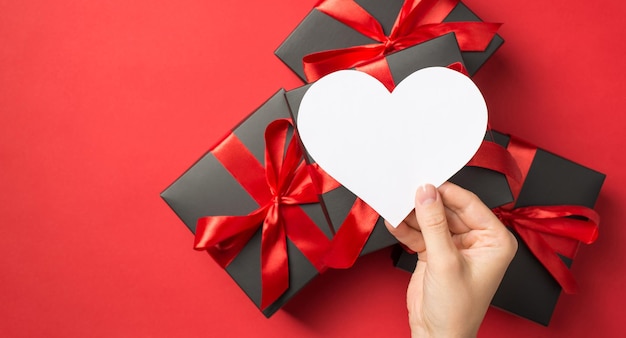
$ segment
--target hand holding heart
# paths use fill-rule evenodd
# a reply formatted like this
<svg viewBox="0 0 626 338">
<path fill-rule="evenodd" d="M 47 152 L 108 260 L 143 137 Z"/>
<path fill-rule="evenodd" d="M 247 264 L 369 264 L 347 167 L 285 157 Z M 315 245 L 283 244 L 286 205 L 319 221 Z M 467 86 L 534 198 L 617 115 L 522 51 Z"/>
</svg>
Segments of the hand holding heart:
<svg viewBox="0 0 626 338">
<path fill-rule="evenodd" d="M 516 238 L 474 194 L 446 181 L 438 190 L 432 185 L 418 188 L 415 198 L 415 211 L 395 228 L 387 224 L 390 232 L 405 245 L 418 253 L 419 259 L 407 291 L 407 303 L 411 330 L 414 337 L 475 337 L 489 305 L 517 248 Z"/>
<path fill-rule="evenodd" d="M 442 67 L 433 67 L 417 71 L 406 78 L 391 93 L 376 79 L 362 72 L 347 70 L 332 73 L 314 83 L 308 90 L 302 100 L 298 114 L 297 126 L 300 137 L 311 157 L 331 176 L 362 199 L 395 227 L 413 210 L 413 196 L 417 187 L 427 183 L 439 186 L 465 165 L 477 150 L 483 139 L 487 124 L 487 108 L 482 95 L 471 79 L 458 72 Z"/>
<path fill-rule="evenodd" d="M 487 122 L 487 108 L 480 92 L 469 78 L 452 70 L 437 67 L 424 69 L 410 75 L 391 93 L 378 81 L 366 74 L 355 71 L 340 71 L 324 77 L 310 87 L 300 105 L 297 124 L 301 139 L 312 158 L 329 174 L 362 199 L 387 220 L 388 229 L 400 241 L 419 254 L 419 260 L 407 292 L 407 302 L 411 329 L 414 336 L 435 336 L 456 337 L 475 336 L 491 300 L 516 250 L 516 239 L 475 195 L 446 181 L 470 160 L 482 142 Z"/>
</svg>

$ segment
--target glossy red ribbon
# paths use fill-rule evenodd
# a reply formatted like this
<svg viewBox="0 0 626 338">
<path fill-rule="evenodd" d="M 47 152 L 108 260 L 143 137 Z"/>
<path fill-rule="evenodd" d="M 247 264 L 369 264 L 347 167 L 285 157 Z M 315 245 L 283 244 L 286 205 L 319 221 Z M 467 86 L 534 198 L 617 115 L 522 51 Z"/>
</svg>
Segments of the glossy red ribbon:
<svg viewBox="0 0 626 338">
<path fill-rule="evenodd" d="M 372 208 L 359 198 L 357 197 L 348 214 L 344 219 L 338 231 L 334 232 L 334 236 L 329 249 L 323 261 L 325 266 L 330 268 L 341 269 L 350 268 L 354 263 L 360 254 L 365 244 L 369 238 L 380 216 Z M 340 184 L 323 170 L 317 163 L 308 165 L 311 175 L 320 194 L 330 191 L 340 186 Z"/>
<path fill-rule="evenodd" d="M 356 198 L 354 203 L 339 229 L 335 235 L 328 253 L 324 261 L 325 265 L 333 268 L 340 269 L 351 268 L 359 256 L 370 236 L 380 216 L 367 204 L 359 198 Z"/>
<path fill-rule="evenodd" d="M 380 216 L 367 204 L 357 197 L 347 216 L 344 219 L 339 229 L 334 236 L 329 249 L 324 259 L 324 265 L 331 268 L 342 269 L 348 268 L 352 266 L 360 254 L 365 244 L 369 238 Z M 321 188 L 320 193 L 331 191 L 341 185 L 315 163 L 314 163 L 309 165 L 309 169 L 316 185 Z"/>
<path fill-rule="evenodd" d="M 560 258 L 558 253 L 545 236 L 547 234 L 573 240 L 587 244 L 593 243 L 598 235 L 599 216 L 591 209 L 585 207 L 572 205 L 564 205 L 560 206 L 537 206 L 507 210 L 503 208 L 497 208 L 493 211 L 503 223 L 515 230 L 533 254 L 550 273 L 561 286 L 564 292 L 571 294 L 577 292 L 578 286 L 570 270 Z M 572 216 L 585 218 L 583 219 L 569 218 Z"/>
<path fill-rule="evenodd" d="M 197 224 L 194 248 L 198 250 L 206 250 L 222 267 L 226 267 L 234 259 L 260 227 L 262 227 L 261 262 L 262 288 L 261 308 L 263 309 L 275 302 L 289 288 L 289 275 L 287 249 L 287 237 L 319 271 L 324 271 L 323 259 L 331 242 L 298 205 L 319 202 L 317 192 L 304 162 L 302 150 L 295 136 L 288 142 L 288 132 L 292 124 L 291 120 L 280 119 L 268 124 L 265 134 L 265 169 L 233 133 L 212 150 L 213 154 L 261 207 L 245 216 L 209 216 L 200 218 Z"/>
<path fill-rule="evenodd" d="M 384 56 L 389 54 L 452 32 L 455 33 L 461 51 L 484 51 L 502 24 L 479 22 L 442 22 L 458 4 L 459 0 L 406 0 L 402 7 L 389 36 L 386 36 L 379 22 L 353 0 L 323 0 L 315 8 L 320 11 L 347 25 L 365 36 L 377 42 L 365 45 L 318 52 L 307 55 L 303 58 L 304 71 L 308 82 L 312 82 L 334 71 L 361 67 L 365 71 L 376 77 L 391 90 L 393 86 L 393 81 L 388 70 L 385 70 Z"/>
<path fill-rule="evenodd" d="M 502 222 L 513 229 L 525 243 L 533 254 L 555 279 L 566 293 L 575 293 L 578 287 L 572 273 L 560 258 L 559 253 L 572 259 L 578 242 L 589 244 L 594 242 L 598 235 L 599 215 L 593 210 L 583 206 L 573 205 L 514 207 L 535 156 L 537 147 L 512 136 L 506 150 L 510 155 L 509 159 L 501 154 L 493 158 L 477 156 L 471 164 L 497 171 L 506 175 L 514 198 L 513 202 L 493 210 Z M 498 154 L 502 152 L 503 148 L 493 143 L 492 150 L 486 153 Z M 511 157 L 516 162 L 511 164 Z"/>
</svg>

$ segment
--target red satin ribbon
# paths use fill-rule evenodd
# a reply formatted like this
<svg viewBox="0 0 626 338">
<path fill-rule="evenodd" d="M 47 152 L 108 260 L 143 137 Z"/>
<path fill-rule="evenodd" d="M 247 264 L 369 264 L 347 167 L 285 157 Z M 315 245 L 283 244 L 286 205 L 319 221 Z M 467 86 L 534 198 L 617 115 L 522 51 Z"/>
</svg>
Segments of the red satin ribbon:
<svg viewBox="0 0 626 338">
<path fill-rule="evenodd" d="M 479 149 L 473 157 L 468 163 L 467 166 L 479 167 L 492 170 L 506 175 L 509 180 L 517 185 L 521 185 L 523 178 L 517 163 L 509 151 L 494 142 L 488 141 L 483 141 Z"/>
<path fill-rule="evenodd" d="M 380 216 L 368 205 L 359 198 L 356 198 L 354 203 L 339 229 L 334 235 L 329 249 L 323 261 L 324 266 L 337 269 L 351 268 L 360 254 L 365 244 L 369 238 Z M 324 171 L 317 163 L 308 165 L 311 175 L 320 194 L 339 188 L 340 184 Z"/>
<path fill-rule="evenodd" d="M 345 269 L 352 267 L 359 256 L 370 236 L 380 216 L 367 204 L 359 198 L 356 199 L 348 214 L 334 237 L 329 251 L 324 261 L 328 267 Z"/>
<path fill-rule="evenodd" d="M 585 207 L 570 205 L 548 207 L 544 206 L 537 206 L 507 210 L 503 208 L 495 208 L 494 212 L 504 224 L 514 229 L 533 254 L 550 273 L 561 286 L 564 292 L 571 294 L 577 292 L 578 286 L 571 272 L 561 259 L 555 249 L 544 235 L 549 234 L 588 244 L 593 243 L 598 235 L 599 215 L 592 210 Z M 585 217 L 585 220 L 569 218 L 569 216 Z"/>
<path fill-rule="evenodd" d="M 442 22 L 455 7 L 460 0 L 406 0 L 403 5 L 389 36 L 386 36 L 379 22 L 353 0 L 323 0 L 315 7 L 320 11 L 347 25 L 377 43 L 334 50 L 323 51 L 306 55 L 303 59 L 304 72 L 308 82 L 312 82 L 332 72 L 343 69 L 362 67 L 371 62 L 379 64 L 365 67 L 365 71 L 376 77 L 391 90 L 393 81 L 388 72 L 381 68 L 385 65 L 379 62 L 388 54 L 452 32 L 455 33 L 461 51 L 484 51 L 495 35 L 501 24 L 480 22 L 454 22 L 446 23 Z"/>
<path fill-rule="evenodd" d="M 561 254 L 572 258 L 578 242 L 589 244 L 594 242 L 598 235 L 599 215 L 593 210 L 583 206 L 573 205 L 514 207 L 537 150 L 535 146 L 516 138 L 511 137 L 506 150 L 515 161 L 515 166 L 506 156 L 498 155 L 497 157 L 504 160 L 494 164 L 493 158 L 477 156 L 473 160 L 473 165 L 487 168 L 497 171 L 506 175 L 514 198 L 513 202 L 493 210 L 503 223 L 515 230 L 534 255 L 561 286 L 565 293 L 575 293 L 578 288 L 577 284 L 571 272 L 557 254 Z M 503 152 L 491 145 L 492 150 L 486 153 L 496 154 Z"/>
<path fill-rule="evenodd" d="M 263 309 L 275 302 L 289 288 L 289 274 L 286 238 L 289 238 L 318 271 L 324 271 L 323 260 L 331 242 L 325 235 L 297 204 L 319 203 L 315 186 L 304 163 L 302 150 L 295 135 L 287 145 L 288 131 L 293 123 L 287 119 L 281 119 L 268 124 L 265 134 L 265 169 L 233 133 L 212 150 L 213 154 L 261 207 L 245 216 L 209 216 L 200 218 L 197 224 L 194 248 L 198 250 L 206 250 L 222 267 L 226 267 L 234 259 L 260 227 L 262 227 L 261 261 L 262 293 L 261 308 Z M 283 155 L 286 144 L 288 151 Z"/>
</svg>

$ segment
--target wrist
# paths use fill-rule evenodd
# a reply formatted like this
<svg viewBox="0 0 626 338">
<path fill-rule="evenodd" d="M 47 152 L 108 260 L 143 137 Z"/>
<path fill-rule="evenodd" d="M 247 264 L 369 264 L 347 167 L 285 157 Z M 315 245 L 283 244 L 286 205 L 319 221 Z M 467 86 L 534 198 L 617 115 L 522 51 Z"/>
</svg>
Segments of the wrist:
<svg viewBox="0 0 626 338">
<path fill-rule="evenodd" d="M 468 328 L 464 329 L 461 328 L 448 330 L 429 330 L 423 327 L 411 327 L 411 338 L 475 338 L 477 335 L 478 328 L 472 329 Z"/>
</svg>

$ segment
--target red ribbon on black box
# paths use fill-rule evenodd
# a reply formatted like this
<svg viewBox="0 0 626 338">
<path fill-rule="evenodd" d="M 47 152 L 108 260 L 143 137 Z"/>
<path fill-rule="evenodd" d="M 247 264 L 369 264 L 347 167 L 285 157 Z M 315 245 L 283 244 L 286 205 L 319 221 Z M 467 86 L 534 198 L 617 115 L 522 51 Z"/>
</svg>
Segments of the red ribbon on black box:
<svg viewBox="0 0 626 338">
<path fill-rule="evenodd" d="M 295 134 L 288 143 L 288 132 L 292 124 L 291 119 L 280 119 L 268 124 L 265 133 L 265 168 L 241 142 L 234 133 L 229 134 L 220 144 L 213 149 L 213 154 L 261 207 L 245 216 L 209 216 L 198 219 L 194 247 L 198 250 L 206 250 L 222 267 L 226 267 L 238 254 L 258 229 L 262 226 L 261 259 L 262 289 L 261 309 L 265 308 L 278 299 L 289 287 L 289 274 L 286 241 L 288 237 L 319 272 L 325 269 L 323 261 L 331 242 L 298 205 L 319 202 L 317 189 L 314 185 L 304 162 L 302 150 Z"/>
<path fill-rule="evenodd" d="M 384 57 L 389 54 L 426 41 L 453 32 L 455 33 L 461 51 L 484 51 L 495 35 L 501 24 L 480 22 L 443 22 L 460 0 L 406 0 L 403 4 L 389 36 L 385 35 L 379 22 L 353 0 L 322 0 L 315 8 L 320 11 L 352 28 L 362 34 L 378 42 L 373 44 L 318 52 L 307 55 L 303 58 L 304 69 L 308 82 L 312 82 L 332 72 L 343 69 L 357 68 L 379 79 L 389 89 L 393 89 L 393 81 Z"/>
<path fill-rule="evenodd" d="M 515 207 L 523 185 L 538 148 L 516 137 L 511 137 L 506 149 L 509 156 L 504 155 L 502 147 L 493 143 L 490 150 L 476 156 L 468 165 L 473 165 L 494 170 L 506 175 L 515 200 L 509 204 L 493 209 L 494 212 L 505 225 L 513 229 L 525 243 L 533 254 L 554 278 L 566 293 L 575 293 L 578 289 L 577 284 L 571 272 L 559 256 L 559 254 L 569 258 L 573 258 L 579 243 L 591 244 L 595 241 L 598 235 L 599 215 L 592 209 L 584 206 L 574 205 L 539 206 Z M 516 163 L 511 163 L 512 158 Z"/>
</svg>

